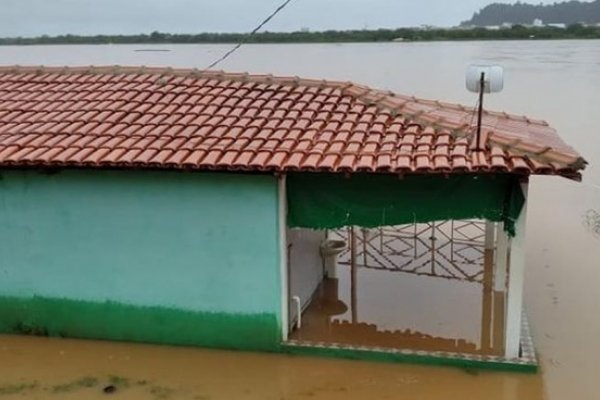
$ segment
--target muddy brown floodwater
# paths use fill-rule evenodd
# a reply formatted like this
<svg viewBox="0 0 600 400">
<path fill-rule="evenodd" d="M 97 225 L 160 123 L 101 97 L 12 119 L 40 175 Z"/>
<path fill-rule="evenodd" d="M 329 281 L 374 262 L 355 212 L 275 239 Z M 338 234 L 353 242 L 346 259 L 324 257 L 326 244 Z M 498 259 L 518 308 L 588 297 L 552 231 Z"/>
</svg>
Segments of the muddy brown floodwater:
<svg viewBox="0 0 600 400">
<path fill-rule="evenodd" d="M 590 162 L 582 184 L 555 177 L 531 178 L 528 215 L 525 302 L 542 370 L 536 375 L 301 357 L 86 341 L 0 336 L 0 399 L 94 399 L 98 398 L 159 399 L 465 399 L 597 400 L 600 363 L 600 293 L 597 289 L 600 276 L 600 239 L 585 223 L 586 217 L 600 210 L 600 40 L 583 41 L 555 41 L 293 45 L 247 45 L 220 66 L 226 70 L 348 80 L 422 97 L 473 104 L 476 98 L 464 89 L 464 67 L 471 62 L 481 60 L 504 65 L 506 73 L 505 91 L 486 98 L 485 106 L 547 120 Z M 56 46 L 0 47 L 0 64 L 69 65 L 109 64 L 204 67 L 230 46 L 188 45 L 159 46 L 169 52 L 138 52 L 145 46 Z M 462 318 L 467 321 L 473 318 L 466 310 Z"/>
<path fill-rule="evenodd" d="M 105 399 L 109 398 L 140 399 L 189 399 L 193 400 L 246 399 L 268 400 L 293 399 L 487 399 L 542 399 L 542 381 L 539 375 L 511 374 L 397 364 L 377 363 L 279 355 L 101 342 L 4 336 L 0 340 L 0 399 Z M 107 395 L 102 389 L 108 385 L 114 385 L 115 391 Z"/>
</svg>

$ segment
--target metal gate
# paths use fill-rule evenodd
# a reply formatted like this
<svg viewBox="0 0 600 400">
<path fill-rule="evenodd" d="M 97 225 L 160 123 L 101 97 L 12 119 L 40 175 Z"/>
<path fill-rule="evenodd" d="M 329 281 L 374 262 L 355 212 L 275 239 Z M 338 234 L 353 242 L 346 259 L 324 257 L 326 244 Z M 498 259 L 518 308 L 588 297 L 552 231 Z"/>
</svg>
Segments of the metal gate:
<svg viewBox="0 0 600 400">
<path fill-rule="evenodd" d="M 355 234 L 355 258 L 357 267 L 385 270 L 471 282 L 482 282 L 484 273 L 485 237 L 485 220 L 450 220 L 427 223 L 418 223 L 369 229 L 348 227 L 337 230 L 329 230 L 328 235 L 329 239 L 344 240 L 347 244 L 345 250 L 339 254 L 338 263 L 344 265 L 351 265 L 351 234 Z"/>
</svg>

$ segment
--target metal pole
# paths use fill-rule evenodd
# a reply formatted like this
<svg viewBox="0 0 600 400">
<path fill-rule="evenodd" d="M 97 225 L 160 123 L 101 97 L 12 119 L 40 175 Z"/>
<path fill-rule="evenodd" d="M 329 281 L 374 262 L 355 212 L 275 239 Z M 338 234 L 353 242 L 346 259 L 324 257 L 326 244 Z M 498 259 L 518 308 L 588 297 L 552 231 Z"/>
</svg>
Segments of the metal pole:
<svg viewBox="0 0 600 400">
<path fill-rule="evenodd" d="M 351 245 L 351 309 L 352 323 L 357 323 L 357 283 L 357 279 L 356 240 L 356 234 L 353 225 L 350 229 L 351 239 L 350 243 Z"/>
<path fill-rule="evenodd" d="M 368 241 L 367 234 L 367 229 L 365 228 L 362 229 L 363 239 L 363 266 L 367 267 L 367 239 Z"/>
<path fill-rule="evenodd" d="M 450 255 L 451 263 L 454 263 L 454 220 L 451 220 L 451 229 L 450 248 Z"/>
<path fill-rule="evenodd" d="M 476 138 L 476 150 L 481 150 L 480 145 L 480 140 L 482 120 L 483 106 L 483 98 L 485 86 L 485 73 L 483 72 L 481 73 L 480 82 L 479 102 L 478 117 L 477 129 Z"/>
<path fill-rule="evenodd" d="M 433 275 L 435 275 L 435 262 L 436 242 L 435 244 L 436 239 L 435 235 L 436 225 L 434 221 L 432 224 L 432 233 L 430 238 L 431 244 L 431 270 Z"/>
<path fill-rule="evenodd" d="M 414 258 L 416 259 L 418 255 L 417 250 L 417 224 L 416 222 L 413 224 L 414 228 Z"/>
</svg>

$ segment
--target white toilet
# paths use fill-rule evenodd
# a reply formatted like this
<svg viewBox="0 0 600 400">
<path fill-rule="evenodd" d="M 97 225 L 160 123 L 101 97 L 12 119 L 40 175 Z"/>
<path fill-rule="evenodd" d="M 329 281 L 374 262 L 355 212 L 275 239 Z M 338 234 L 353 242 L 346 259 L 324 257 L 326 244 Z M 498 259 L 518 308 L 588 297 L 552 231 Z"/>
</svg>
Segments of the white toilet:
<svg viewBox="0 0 600 400">
<path fill-rule="evenodd" d="M 321 249 L 321 256 L 322 256 L 325 269 L 325 274 L 327 278 L 336 279 L 338 278 L 337 271 L 337 255 L 346 249 L 346 242 L 342 240 L 328 240 L 323 241 L 320 247 Z"/>
</svg>

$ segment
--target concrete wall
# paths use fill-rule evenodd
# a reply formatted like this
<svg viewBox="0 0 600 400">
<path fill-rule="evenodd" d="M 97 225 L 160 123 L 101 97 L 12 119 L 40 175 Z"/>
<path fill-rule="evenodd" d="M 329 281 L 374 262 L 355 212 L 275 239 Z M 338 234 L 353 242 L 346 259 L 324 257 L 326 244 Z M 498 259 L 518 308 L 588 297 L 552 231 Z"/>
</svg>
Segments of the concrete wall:
<svg viewBox="0 0 600 400">
<path fill-rule="evenodd" d="M 306 229 L 289 229 L 287 235 L 290 248 L 289 268 L 290 278 L 290 295 L 300 297 L 303 308 L 307 306 L 313 294 L 323 278 L 323 274 L 322 259 L 320 255 L 320 245 L 326 237 L 325 231 L 321 231 Z M 290 302 L 289 319 L 290 323 L 293 323 L 297 317 L 296 305 Z"/>
<path fill-rule="evenodd" d="M 273 176 L 173 172 L 72 170 L 48 176 L 31 171 L 3 171 L 0 183 L 0 331 L 224 347 L 270 349 L 278 346 L 280 340 L 281 308 L 277 208 L 277 182 Z"/>
</svg>

